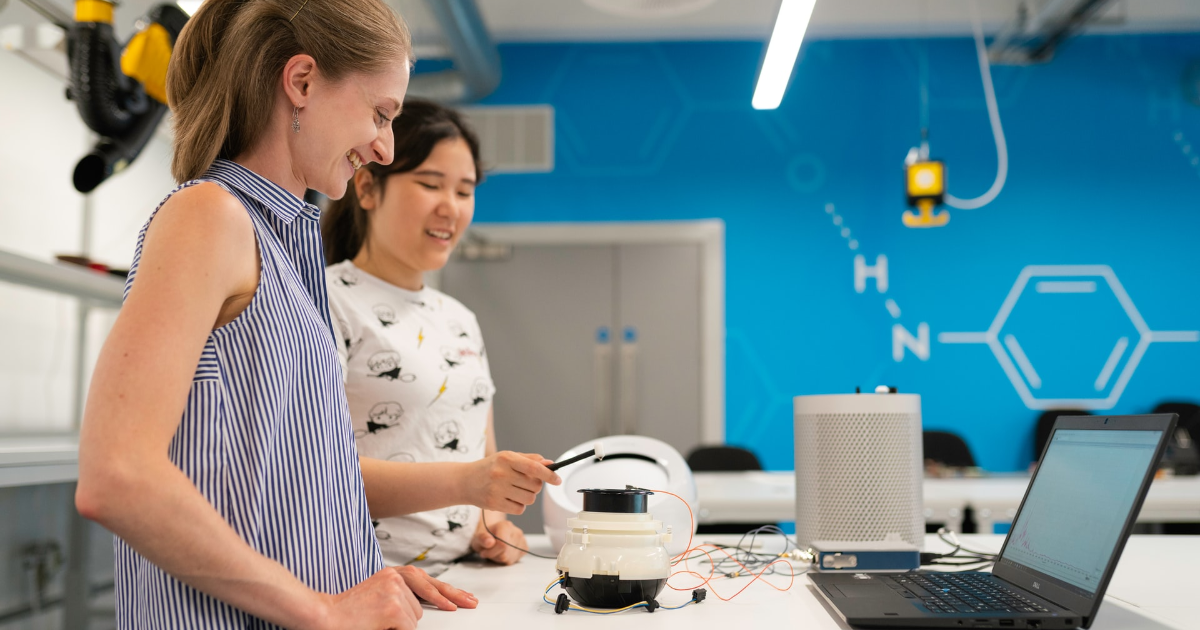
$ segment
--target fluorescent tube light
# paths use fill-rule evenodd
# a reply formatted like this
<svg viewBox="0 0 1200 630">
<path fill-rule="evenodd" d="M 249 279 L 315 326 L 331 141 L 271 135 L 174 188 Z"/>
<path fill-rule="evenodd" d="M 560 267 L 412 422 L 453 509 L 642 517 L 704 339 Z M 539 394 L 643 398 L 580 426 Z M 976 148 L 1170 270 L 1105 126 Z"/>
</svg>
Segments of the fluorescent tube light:
<svg viewBox="0 0 1200 630">
<path fill-rule="evenodd" d="M 199 8 L 203 1 L 204 0 L 177 0 L 176 4 L 189 16 L 193 15 Z"/>
<path fill-rule="evenodd" d="M 781 102 L 793 69 L 804 35 L 809 24 L 816 0 L 782 0 L 775 24 L 752 100 L 753 107 L 760 110 L 777 108 Z"/>
</svg>

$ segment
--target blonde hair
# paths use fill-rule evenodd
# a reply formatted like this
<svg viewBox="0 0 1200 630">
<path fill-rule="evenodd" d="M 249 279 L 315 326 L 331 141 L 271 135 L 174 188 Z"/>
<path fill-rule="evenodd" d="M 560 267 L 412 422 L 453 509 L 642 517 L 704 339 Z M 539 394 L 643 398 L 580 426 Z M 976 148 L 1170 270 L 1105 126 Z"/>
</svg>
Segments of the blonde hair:
<svg viewBox="0 0 1200 630">
<path fill-rule="evenodd" d="M 379 0 L 206 0 L 185 26 L 176 43 L 167 72 L 167 95 L 174 119 L 173 177 L 180 183 L 200 177 L 217 158 L 233 158 L 253 146 L 269 122 L 283 68 L 290 58 L 300 53 L 313 56 L 322 75 L 334 82 L 355 72 L 374 73 L 394 63 L 412 63 L 411 37 L 401 18 Z"/>
</svg>

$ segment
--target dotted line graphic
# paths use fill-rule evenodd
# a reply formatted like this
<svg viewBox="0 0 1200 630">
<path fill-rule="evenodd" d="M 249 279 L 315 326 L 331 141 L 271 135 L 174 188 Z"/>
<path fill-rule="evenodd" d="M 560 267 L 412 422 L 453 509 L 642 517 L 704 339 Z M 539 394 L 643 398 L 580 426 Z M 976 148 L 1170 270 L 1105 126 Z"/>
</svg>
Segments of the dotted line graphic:
<svg viewBox="0 0 1200 630">
<path fill-rule="evenodd" d="M 831 219 L 834 226 L 840 228 L 839 233 L 842 238 L 846 240 L 848 248 L 852 251 L 857 251 L 860 246 L 859 242 L 853 237 L 850 228 L 844 225 L 844 218 L 837 213 L 833 203 L 827 203 L 825 206 L 825 212 Z M 898 304 L 891 298 L 887 298 L 884 303 L 884 306 L 893 319 L 899 319 L 901 315 L 901 310 Z"/>
<path fill-rule="evenodd" d="M 1180 149 L 1182 154 L 1189 162 L 1199 177 L 1200 175 L 1200 155 L 1196 148 L 1190 143 L 1182 131 L 1176 131 L 1173 136 L 1174 141 Z"/>
<path fill-rule="evenodd" d="M 850 228 L 843 225 L 844 222 L 843 217 L 836 213 L 834 204 L 828 202 L 825 207 L 826 214 L 830 215 L 834 226 L 840 227 L 840 235 L 847 241 L 847 245 L 850 250 L 855 251 L 858 249 L 859 245 L 858 241 L 851 237 L 851 232 Z"/>
</svg>

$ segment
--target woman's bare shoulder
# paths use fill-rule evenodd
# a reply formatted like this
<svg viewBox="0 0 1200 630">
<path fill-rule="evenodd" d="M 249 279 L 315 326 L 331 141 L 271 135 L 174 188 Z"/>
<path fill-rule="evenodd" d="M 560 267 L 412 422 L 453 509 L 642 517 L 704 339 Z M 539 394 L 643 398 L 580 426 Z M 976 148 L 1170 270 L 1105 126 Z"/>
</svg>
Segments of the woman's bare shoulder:
<svg viewBox="0 0 1200 630">
<path fill-rule="evenodd" d="M 152 262 L 178 279 L 193 277 L 197 273 L 212 272 L 227 293 L 236 293 L 257 282 L 256 240 L 252 220 L 242 203 L 232 194 L 216 183 L 204 182 L 178 190 L 159 209 L 147 231 L 143 249 L 141 268 Z M 139 282 L 141 277 L 149 269 L 140 269 Z"/>
</svg>

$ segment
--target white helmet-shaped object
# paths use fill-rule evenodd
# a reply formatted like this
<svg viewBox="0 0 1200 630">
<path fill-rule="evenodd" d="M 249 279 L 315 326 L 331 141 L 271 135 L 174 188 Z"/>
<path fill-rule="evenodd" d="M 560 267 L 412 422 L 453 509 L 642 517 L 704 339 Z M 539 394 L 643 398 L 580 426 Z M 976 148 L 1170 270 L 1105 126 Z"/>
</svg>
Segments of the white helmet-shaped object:
<svg viewBox="0 0 1200 630">
<path fill-rule="evenodd" d="M 544 529 L 554 549 L 561 548 L 566 540 L 568 518 L 574 518 L 583 508 L 583 497 L 578 490 L 594 488 L 624 489 L 627 485 L 650 490 L 661 490 L 674 493 L 687 502 L 687 506 L 669 494 L 657 493 L 649 497 L 647 509 L 654 519 L 671 528 L 673 535 L 666 547 L 670 554 L 675 555 L 684 552 L 690 537 L 695 532 L 698 509 L 696 489 L 692 473 L 681 454 L 665 442 L 644 436 L 620 435 L 600 438 L 575 446 L 555 460 L 562 461 L 598 447 L 604 452 L 604 460 L 590 459 L 564 467 L 558 471 L 564 482 L 557 486 L 547 485 L 544 490 L 543 509 Z M 689 520 L 689 506 L 693 515 Z"/>
</svg>

